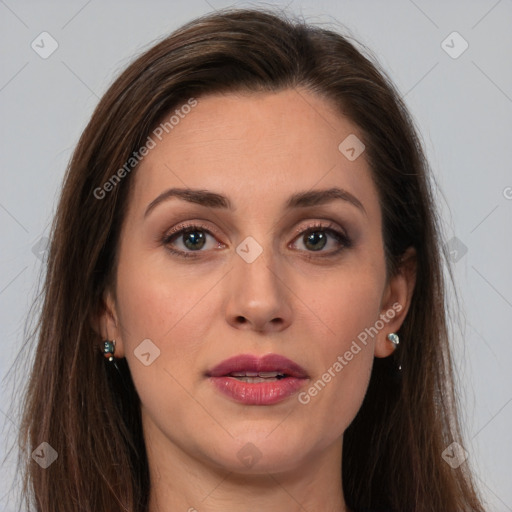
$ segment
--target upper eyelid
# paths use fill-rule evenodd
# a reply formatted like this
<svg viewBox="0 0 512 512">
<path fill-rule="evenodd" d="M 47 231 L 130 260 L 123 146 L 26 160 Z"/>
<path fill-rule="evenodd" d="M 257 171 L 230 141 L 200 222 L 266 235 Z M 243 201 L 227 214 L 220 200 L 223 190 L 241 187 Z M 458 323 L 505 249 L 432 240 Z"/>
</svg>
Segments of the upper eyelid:
<svg viewBox="0 0 512 512">
<path fill-rule="evenodd" d="M 178 235 L 187 230 L 199 230 L 204 231 L 215 236 L 219 231 L 204 225 L 200 222 L 192 222 L 190 223 L 179 223 L 170 230 L 164 232 L 164 238 L 170 238 L 174 236 Z"/>
<path fill-rule="evenodd" d="M 315 229 L 338 233 L 348 238 L 346 230 L 338 226 L 331 220 L 325 220 L 323 225 L 320 221 L 316 220 L 306 226 L 302 226 L 294 229 L 294 240 L 302 234 Z M 189 223 L 179 223 L 172 231 L 164 233 L 163 238 L 170 241 L 173 238 L 177 237 L 188 230 L 193 230 L 204 231 L 214 237 L 219 236 L 216 230 L 206 226 L 199 222 L 193 222 Z"/>
</svg>

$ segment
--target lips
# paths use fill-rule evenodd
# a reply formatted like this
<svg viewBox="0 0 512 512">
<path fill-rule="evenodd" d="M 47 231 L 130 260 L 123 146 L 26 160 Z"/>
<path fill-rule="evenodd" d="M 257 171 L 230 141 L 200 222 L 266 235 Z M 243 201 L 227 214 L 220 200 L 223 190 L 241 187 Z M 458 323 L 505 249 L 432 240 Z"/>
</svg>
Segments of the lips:
<svg viewBox="0 0 512 512">
<path fill-rule="evenodd" d="M 206 372 L 209 381 L 224 395 L 236 402 L 246 405 L 272 405 L 282 401 L 294 394 L 303 387 L 309 378 L 308 374 L 301 366 L 287 358 L 276 354 L 269 354 L 261 358 L 250 355 L 241 355 L 228 359 Z"/>
<path fill-rule="evenodd" d="M 208 377 L 224 377 L 231 376 L 235 377 L 272 378 L 294 377 L 299 379 L 308 378 L 306 371 L 299 365 L 286 357 L 275 354 L 269 354 L 260 358 L 256 356 L 248 355 L 243 355 L 235 356 L 222 362 L 206 373 Z"/>
</svg>

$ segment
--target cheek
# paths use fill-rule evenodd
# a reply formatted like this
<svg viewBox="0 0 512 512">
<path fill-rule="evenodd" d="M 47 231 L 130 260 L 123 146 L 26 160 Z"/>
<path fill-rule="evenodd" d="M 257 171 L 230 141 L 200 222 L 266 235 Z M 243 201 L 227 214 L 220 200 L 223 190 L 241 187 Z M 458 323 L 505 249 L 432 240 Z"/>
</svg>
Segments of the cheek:
<svg viewBox="0 0 512 512">
<path fill-rule="evenodd" d="M 321 322 L 317 323 L 318 331 L 310 334 L 316 341 L 314 345 L 314 353 L 304 353 L 305 358 L 319 361 L 319 372 L 312 377 L 310 385 L 299 400 L 305 408 L 304 412 L 309 409 L 319 424 L 328 425 L 333 438 L 341 434 L 348 426 L 357 413 L 365 396 L 373 364 L 375 339 L 368 333 L 379 317 L 383 280 L 381 270 L 370 272 L 371 266 L 366 266 L 364 272 L 354 271 L 339 272 L 337 277 L 330 279 L 328 284 L 322 287 L 322 292 L 310 296 L 313 311 L 317 311 Z M 327 435 L 325 443 L 331 438 Z"/>
<path fill-rule="evenodd" d="M 118 270 L 118 312 L 125 355 L 137 390 L 144 405 L 153 410 L 159 410 L 163 407 L 161 401 L 164 396 L 169 415 L 175 413 L 171 409 L 182 401 L 189 402 L 190 398 L 184 390 L 192 388 L 194 375 L 190 368 L 198 370 L 198 358 L 210 327 L 214 308 L 211 303 L 219 277 L 211 273 L 205 273 L 199 278 L 186 269 L 177 271 L 171 267 L 165 254 L 158 254 L 155 259 L 134 251 L 130 253 L 126 252 Z M 142 352 L 140 343 L 146 343 L 150 353 L 148 367 L 139 357 Z M 153 345 L 147 343 L 148 338 Z"/>
<path fill-rule="evenodd" d="M 119 315 L 123 331 L 123 341 L 129 350 L 133 350 L 142 339 L 149 338 L 162 350 L 170 351 L 178 349 L 180 345 L 193 346 L 199 331 L 205 325 L 192 318 L 202 311 L 204 300 L 203 298 L 214 285 L 216 281 L 214 276 L 207 274 L 198 279 L 185 269 L 179 272 L 172 270 L 164 254 L 158 254 L 158 259 L 135 254 L 125 256 L 124 263 L 118 268 L 118 279 Z M 173 339 L 179 339 L 186 343 L 171 343 Z"/>
<path fill-rule="evenodd" d="M 332 272 L 328 277 L 320 276 L 312 279 L 310 275 L 302 283 L 301 289 L 296 294 L 306 298 L 305 302 L 310 308 L 312 314 L 316 314 L 319 321 L 320 335 L 324 335 L 325 342 L 334 349 L 338 350 L 343 349 L 346 343 L 358 336 L 361 331 L 374 324 L 379 315 L 384 283 L 384 272 L 379 269 L 374 269 L 369 265 L 360 267 L 348 266 L 337 272 Z M 316 287 L 314 282 L 317 278 Z"/>
<path fill-rule="evenodd" d="M 303 405 L 305 415 L 315 418 L 315 424 L 319 426 L 318 434 L 326 446 L 345 431 L 356 415 L 361 405 L 367 390 L 374 359 L 374 342 L 369 336 L 366 340 L 361 336 L 366 326 L 371 324 L 367 314 L 361 315 L 357 318 L 352 316 L 348 310 L 346 315 L 339 315 L 336 323 L 337 331 L 335 336 L 327 337 L 321 340 L 316 350 L 318 356 L 316 359 L 321 361 L 318 373 L 312 376 L 309 386 L 298 397 L 299 402 Z"/>
<path fill-rule="evenodd" d="M 134 384 L 142 403 L 142 407 L 151 412 L 151 416 L 163 420 L 181 415 L 183 407 L 193 404 L 186 390 L 191 389 L 191 375 L 190 368 L 194 367 L 201 344 L 202 333 L 207 327 L 204 321 L 200 322 L 198 317 L 205 314 L 203 297 L 213 285 L 210 278 L 191 284 L 190 277 L 179 273 L 171 273 L 160 265 L 148 260 L 145 264 L 142 259 L 135 265 L 135 259 L 127 256 L 118 270 L 118 312 L 124 351 Z M 149 357 L 141 356 L 149 352 Z M 144 346 L 144 352 L 139 348 Z"/>
</svg>

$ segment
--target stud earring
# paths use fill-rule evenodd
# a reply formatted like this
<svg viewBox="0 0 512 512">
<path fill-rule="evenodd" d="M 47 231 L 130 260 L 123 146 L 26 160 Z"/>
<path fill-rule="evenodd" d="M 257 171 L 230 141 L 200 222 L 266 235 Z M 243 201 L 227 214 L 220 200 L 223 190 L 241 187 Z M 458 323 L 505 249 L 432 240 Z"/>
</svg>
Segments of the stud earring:
<svg viewBox="0 0 512 512">
<path fill-rule="evenodd" d="M 104 356 L 111 362 L 115 361 L 114 360 L 115 344 L 115 340 L 109 341 L 110 340 L 105 340 L 104 342 L 104 346 L 103 350 Z"/>
<path fill-rule="evenodd" d="M 395 347 L 396 348 L 399 344 L 399 337 L 398 335 L 394 333 L 391 333 L 387 335 L 387 339 L 393 343 Z"/>
</svg>

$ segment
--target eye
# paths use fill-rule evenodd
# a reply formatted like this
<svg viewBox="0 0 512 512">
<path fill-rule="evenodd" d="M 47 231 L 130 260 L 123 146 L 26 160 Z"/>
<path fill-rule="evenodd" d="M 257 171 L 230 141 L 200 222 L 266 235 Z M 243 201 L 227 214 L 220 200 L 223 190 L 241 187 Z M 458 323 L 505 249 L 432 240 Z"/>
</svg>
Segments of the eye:
<svg viewBox="0 0 512 512">
<path fill-rule="evenodd" d="M 315 224 L 302 231 L 297 240 L 299 243 L 299 249 L 309 252 L 315 252 L 328 253 L 321 256 L 330 256 L 338 253 L 343 249 L 351 246 L 351 241 L 347 235 L 338 229 L 335 229 L 333 224 L 325 225 L 319 224 Z M 328 249 L 330 245 L 331 250 Z M 323 250 L 327 247 L 327 250 Z"/>
<path fill-rule="evenodd" d="M 179 225 L 163 238 L 162 243 L 167 246 L 168 250 L 172 253 L 184 257 L 193 257 L 197 256 L 192 252 L 201 252 L 203 248 L 210 249 L 224 246 L 219 242 L 215 243 L 214 235 L 205 226 L 195 224 L 189 225 Z M 211 237 L 213 241 L 207 240 Z"/>
<path fill-rule="evenodd" d="M 162 242 L 171 253 L 181 257 L 197 257 L 199 252 L 204 252 L 203 250 L 226 247 L 225 245 L 218 241 L 208 228 L 199 224 L 182 225 L 177 226 L 169 233 L 164 236 Z M 347 235 L 332 224 L 325 225 L 319 224 L 309 225 L 305 230 L 300 232 L 299 237 L 294 238 L 299 242 L 299 250 L 311 253 L 311 252 L 322 253 L 317 256 L 326 257 L 335 255 L 342 250 L 351 246 L 351 241 Z M 327 247 L 332 250 L 323 250 Z"/>
</svg>

